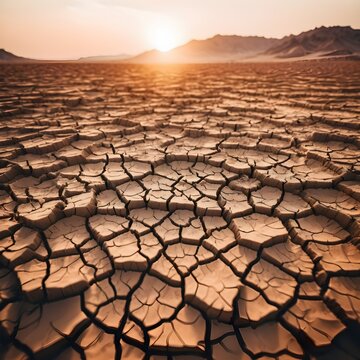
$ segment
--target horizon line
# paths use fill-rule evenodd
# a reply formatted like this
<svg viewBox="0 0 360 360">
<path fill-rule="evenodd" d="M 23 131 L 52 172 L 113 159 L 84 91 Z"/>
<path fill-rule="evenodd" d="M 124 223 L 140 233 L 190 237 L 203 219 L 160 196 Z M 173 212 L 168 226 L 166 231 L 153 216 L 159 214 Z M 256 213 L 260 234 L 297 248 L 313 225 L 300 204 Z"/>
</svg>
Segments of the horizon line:
<svg viewBox="0 0 360 360">
<path fill-rule="evenodd" d="M 12 51 L 3 47 L 0 47 L 0 51 L 4 51 L 9 53 L 20 58 L 30 61 L 49 62 L 64 62 L 79 61 L 88 59 L 92 58 L 103 57 L 109 58 L 114 57 L 124 56 L 124 60 L 133 58 L 141 55 L 146 53 L 155 51 L 159 53 L 163 53 L 165 54 L 170 52 L 173 50 L 186 45 L 193 41 L 204 41 L 212 39 L 218 36 L 225 37 L 236 37 L 253 38 L 257 38 L 272 39 L 281 40 L 287 37 L 294 36 L 299 36 L 300 34 L 322 28 L 349 28 L 353 30 L 360 30 L 350 25 L 331 25 L 327 26 L 323 25 L 319 25 L 307 30 L 302 31 L 296 34 L 291 33 L 287 35 L 280 37 L 274 37 L 262 35 L 244 35 L 232 33 L 232 34 L 221 33 L 217 33 L 211 36 L 204 38 L 196 38 L 190 39 L 185 42 L 166 51 L 162 51 L 155 48 L 144 50 L 136 54 L 128 54 L 125 52 L 107 54 L 87 55 L 79 57 L 73 58 L 60 58 L 56 59 L 42 58 L 29 58 Z M 122 61 L 121 59 L 116 61 Z"/>
</svg>

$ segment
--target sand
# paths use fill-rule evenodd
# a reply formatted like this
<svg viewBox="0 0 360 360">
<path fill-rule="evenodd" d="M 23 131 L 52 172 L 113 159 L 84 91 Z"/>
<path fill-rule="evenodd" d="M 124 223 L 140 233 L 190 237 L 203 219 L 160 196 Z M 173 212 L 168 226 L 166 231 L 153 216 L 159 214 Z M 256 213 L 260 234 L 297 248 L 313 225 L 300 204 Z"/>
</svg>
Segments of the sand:
<svg viewBox="0 0 360 360">
<path fill-rule="evenodd" d="M 4 359 L 141 359 L 195 359 L 199 358 L 228 359 L 358 358 L 360 318 L 360 103 L 360 62 L 318 61 L 275 64 L 245 64 L 154 66 L 103 64 L 32 64 L 0 66 L 0 356 Z"/>
</svg>

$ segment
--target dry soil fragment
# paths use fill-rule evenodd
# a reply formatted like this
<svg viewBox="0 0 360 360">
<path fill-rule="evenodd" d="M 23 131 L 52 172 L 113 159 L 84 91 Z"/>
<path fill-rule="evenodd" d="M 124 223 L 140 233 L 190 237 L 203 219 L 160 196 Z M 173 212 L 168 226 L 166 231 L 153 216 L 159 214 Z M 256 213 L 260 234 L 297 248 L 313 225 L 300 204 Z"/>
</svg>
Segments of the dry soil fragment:
<svg viewBox="0 0 360 360">
<path fill-rule="evenodd" d="M 89 227 L 93 234 L 96 240 L 100 243 L 111 239 L 120 234 L 125 232 L 128 228 L 129 222 L 127 219 L 121 216 L 113 215 L 102 215 L 101 214 L 90 217 L 89 222 Z"/>
<path fill-rule="evenodd" d="M 233 230 L 240 245 L 244 245 L 256 250 L 260 247 L 265 247 L 284 242 L 287 238 L 289 234 L 279 219 L 274 217 L 270 217 L 266 215 L 256 213 L 251 215 L 240 218 L 236 218 L 231 221 L 230 228 Z"/>
<path fill-rule="evenodd" d="M 285 352 L 295 356 L 302 356 L 303 352 L 302 349 L 294 336 L 281 325 L 277 322 L 268 322 L 254 329 L 252 328 L 241 328 L 240 332 L 245 342 L 245 346 L 250 352 L 256 356 L 262 353 L 272 354 L 275 355 L 282 352 Z M 272 337 L 268 335 L 272 333 Z"/>
<path fill-rule="evenodd" d="M 215 254 L 226 251 L 230 248 L 236 244 L 236 241 L 234 233 L 228 228 L 227 229 L 221 230 L 220 231 L 216 230 L 207 238 L 202 243 L 204 247 L 211 251 Z"/>
<path fill-rule="evenodd" d="M 327 307 L 321 300 L 305 300 L 299 299 L 284 315 L 285 321 L 299 331 L 305 333 L 315 346 L 322 346 L 329 345 L 336 335 L 346 328 L 341 322 Z"/>
<path fill-rule="evenodd" d="M 140 250 L 137 237 L 133 233 L 129 232 L 126 232 L 113 238 L 105 242 L 104 246 L 112 259 L 114 260 L 115 268 L 125 270 L 129 270 L 142 271 L 146 269 L 148 264 L 147 260 L 144 256 L 140 254 Z"/>
<path fill-rule="evenodd" d="M 20 265 L 15 268 L 15 270 L 20 282 L 22 291 L 25 295 L 28 300 L 34 302 L 41 300 L 44 296 L 43 281 L 45 279 L 47 272 L 47 262 L 41 261 L 35 259 Z"/>
<path fill-rule="evenodd" d="M 325 299 L 338 306 L 342 310 L 339 311 L 340 315 L 345 315 L 345 319 L 352 320 L 360 324 L 360 295 L 359 291 L 360 287 L 360 277 L 331 277 L 329 284 L 328 289 L 325 293 Z"/>
<path fill-rule="evenodd" d="M 333 245 L 310 243 L 308 246 L 308 251 L 315 261 L 320 260 L 318 264 L 319 268 L 329 273 L 336 273 L 337 275 L 344 274 L 355 274 L 355 275 L 360 273 L 360 250 L 355 246 L 349 242 L 347 243 Z"/>
<path fill-rule="evenodd" d="M 261 189 L 251 193 L 251 203 L 254 207 L 256 212 L 265 214 L 270 215 L 272 214 L 274 209 L 279 202 L 281 198 L 282 192 L 277 188 L 272 187 L 268 186 L 261 187 Z"/>
<path fill-rule="evenodd" d="M 118 215 L 118 216 L 122 215 L 123 217 L 126 213 L 125 204 L 120 200 L 117 194 L 114 190 L 105 190 L 98 194 L 96 199 L 97 203 L 97 212 L 100 214 Z"/>
<path fill-rule="evenodd" d="M 257 291 L 253 289 L 248 286 L 241 286 L 239 293 L 239 298 L 237 302 L 238 312 L 238 318 L 235 318 L 235 323 L 239 325 L 250 324 L 250 323 L 257 324 L 270 319 L 274 319 L 276 314 L 278 310 L 274 305 L 267 303 L 263 296 Z"/>
<path fill-rule="evenodd" d="M 229 219 L 236 217 L 247 215 L 251 213 L 253 209 L 249 204 L 246 195 L 238 191 L 234 191 L 229 187 L 224 187 L 221 192 L 220 197 L 220 203 L 223 203 L 223 206 Z"/>
<path fill-rule="evenodd" d="M 304 192 L 305 197 L 312 206 L 320 213 L 330 218 L 333 218 L 340 223 L 345 227 L 350 223 L 352 219 L 356 218 L 360 218 L 360 202 L 356 200 L 350 196 L 340 191 L 333 189 L 309 189 Z"/>
<path fill-rule="evenodd" d="M 186 306 L 180 310 L 175 319 L 170 322 L 164 322 L 158 327 L 150 331 L 149 330 L 150 342 L 150 347 L 162 350 L 175 351 L 179 351 L 183 352 L 185 350 L 199 351 L 204 351 L 205 333 L 205 321 L 199 312 L 188 305 L 184 305 Z"/>
<path fill-rule="evenodd" d="M 20 229 L 16 231 L 12 238 L 9 237 L 0 241 L 0 261 L 11 267 L 15 267 L 15 266 L 26 262 L 36 257 L 40 258 L 42 257 L 40 251 L 38 256 L 36 250 L 42 243 L 41 237 L 38 231 L 25 227 L 21 227 Z M 5 241 L 8 239 L 8 243 Z"/>
<path fill-rule="evenodd" d="M 95 193 L 92 189 L 91 191 L 70 197 L 67 200 L 67 204 L 64 210 L 66 216 L 76 215 L 86 217 L 93 215 L 96 211 L 96 200 Z"/>
<path fill-rule="evenodd" d="M 47 239 L 49 245 L 51 249 L 52 255 L 54 257 L 70 255 L 74 255 L 78 253 L 76 248 L 83 246 L 91 237 L 86 228 L 86 219 L 75 215 L 70 217 L 64 218 L 52 225 L 45 231 L 45 235 Z"/>
<path fill-rule="evenodd" d="M 182 302 L 181 289 L 177 287 L 173 287 L 150 275 L 146 275 L 140 287 L 134 292 L 130 307 L 130 313 L 144 324 L 145 327 L 152 326 L 168 319 L 173 316 L 176 310 Z"/>
<path fill-rule="evenodd" d="M 181 284 L 181 278 L 180 276 L 174 267 L 174 266 L 163 254 L 158 260 L 153 263 L 150 269 L 150 274 L 159 278 L 163 281 L 171 285 L 176 286 L 180 286 Z"/>
<path fill-rule="evenodd" d="M 90 324 L 81 334 L 77 339 L 76 342 L 83 350 L 87 359 L 96 359 L 102 357 L 108 359 L 113 359 L 115 356 L 114 335 L 108 334 L 93 324 Z"/>
<path fill-rule="evenodd" d="M 313 272 L 314 264 L 311 258 L 307 254 L 300 246 L 295 244 L 288 240 L 286 242 L 269 247 L 264 249 L 262 253 L 262 257 L 270 262 L 274 264 L 295 277 L 303 281 L 305 280 L 310 281 L 313 277 Z"/>
<path fill-rule="evenodd" d="M 36 227 L 43 230 L 50 226 L 62 217 L 62 210 L 65 204 L 61 201 L 55 200 L 41 204 L 37 202 L 32 202 L 20 205 L 17 210 L 19 214 L 19 219 L 25 224 L 31 227 Z"/>
<path fill-rule="evenodd" d="M 312 210 L 309 204 L 303 200 L 300 196 L 287 192 L 285 192 L 284 196 L 280 204 L 276 207 L 273 214 L 283 220 L 291 218 L 298 218 L 310 215 L 312 214 Z"/>
<path fill-rule="evenodd" d="M 232 269 L 238 276 L 242 276 L 247 269 L 250 264 L 257 258 L 257 252 L 244 246 L 237 245 L 221 255 L 221 259 L 232 268 Z"/>
<path fill-rule="evenodd" d="M 280 307 L 285 305 L 293 299 L 297 283 L 294 278 L 270 263 L 262 259 L 260 259 L 255 265 L 254 264 L 246 277 L 246 281 L 249 282 L 264 295 L 267 300 Z"/>
<path fill-rule="evenodd" d="M 206 312 L 209 317 L 220 319 L 224 321 L 229 321 L 233 312 L 233 308 L 232 304 L 235 297 L 241 284 L 240 280 L 229 268 L 226 264 L 219 259 L 218 259 L 210 263 L 202 265 L 195 269 L 190 276 L 185 279 L 185 299 Z"/>
<path fill-rule="evenodd" d="M 310 241 L 316 242 L 324 244 L 332 244 L 341 242 L 347 239 L 350 234 L 344 229 L 335 221 L 321 215 L 311 215 L 304 218 L 299 219 L 296 221 L 291 220 L 289 223 L 291 229 L 290 233 L 295 242 L 301 245 Z"/>
<path fill-rule="evenodd" d="M 66 336 L 71 336 L 86 326 L 89 321 L 81 310 L 80 299 L 78 296 L 67 299 L 42 305 L 42 308 L 37 308 L 36 311 L 25 313 L 22 317 L 20 323 L 20 330 L 17 334 L 16 339 L 30 348 L 33 353 L 38 357 L 47 358 L 51 357 L 54 352 L 66 347 L 67 343 L 64 338 Z"/>
</svg>

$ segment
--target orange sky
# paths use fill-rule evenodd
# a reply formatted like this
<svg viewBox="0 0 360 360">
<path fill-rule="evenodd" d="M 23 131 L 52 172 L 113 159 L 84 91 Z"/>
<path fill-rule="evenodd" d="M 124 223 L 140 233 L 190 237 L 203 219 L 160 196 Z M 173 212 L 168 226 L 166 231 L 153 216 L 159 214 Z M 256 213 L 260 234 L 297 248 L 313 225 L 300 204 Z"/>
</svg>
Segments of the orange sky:
<svg viewBox="0 0 360 360">
<path fill-rule="evenodd" d="M 153 48 L 164 50 L 177 46 L 193 38 L 200 39 L 210 37 L 216 34 L 261 35 L 279 37 L 292 33 L 297 33 L 322 25 L 349 25 L 360 29 L 360 0 L 0 0 L 0 47 L 22 56 L 47 59 L 69 59 L 95 55 L 134 54 Z"/>
</svg>

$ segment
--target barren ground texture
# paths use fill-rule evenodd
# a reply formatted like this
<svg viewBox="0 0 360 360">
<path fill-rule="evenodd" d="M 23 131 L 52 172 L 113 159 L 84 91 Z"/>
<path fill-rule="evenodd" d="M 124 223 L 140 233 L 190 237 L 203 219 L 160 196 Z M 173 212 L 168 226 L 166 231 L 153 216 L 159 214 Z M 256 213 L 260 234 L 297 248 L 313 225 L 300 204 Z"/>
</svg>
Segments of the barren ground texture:
<svg viewBox="0 0 360 360">
<path fill-rule="evenodd" d="M 57 64 L 0 65 L 0 359 L 202 359 L 359 359 L 360 285 L 360 62 L 319 61 L 284 64 L 241 64 L 161 66 Z"/>
</svg>

